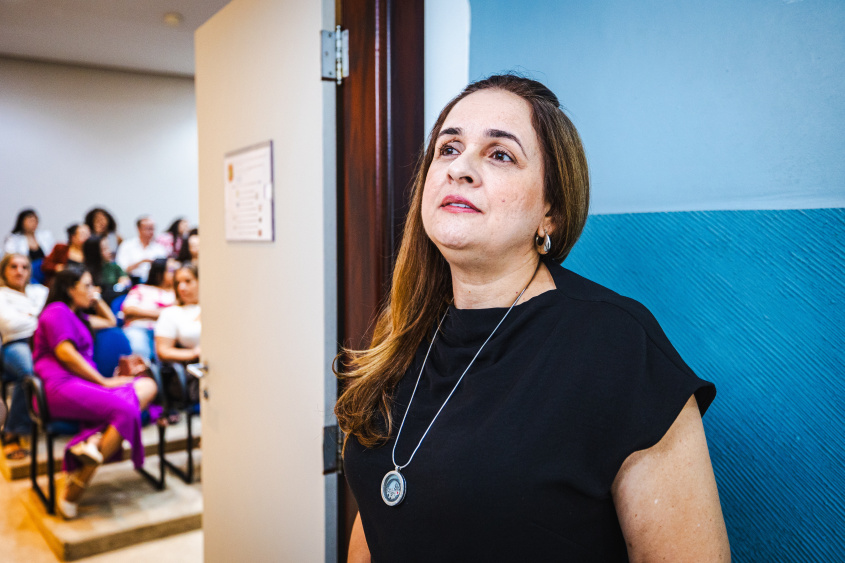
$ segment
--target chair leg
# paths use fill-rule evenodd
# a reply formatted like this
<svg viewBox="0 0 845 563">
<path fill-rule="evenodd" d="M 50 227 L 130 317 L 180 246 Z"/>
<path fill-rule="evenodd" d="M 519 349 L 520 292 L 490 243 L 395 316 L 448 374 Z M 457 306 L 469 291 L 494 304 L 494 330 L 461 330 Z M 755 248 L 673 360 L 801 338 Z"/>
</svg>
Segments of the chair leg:
<svg viewBox="0 0 845 563">
<path fill-rule="evenodd" d="M 143 467 L 136 469 L 143 476 L 158 490 L 163 490 L 165 487 L 165 461 L 164 457 L 165 441 L 165 433 L 163 427 L 159 426 L 158 429 L 159 440 L 158 447 L 158 453 L 160 465 L 159 472 L 159 476 L 156 478 Z"/>
<path fill-rule="evenodd" d="M 158 450 L 159 461 L 160 481 L 163 487 L 165 480 L 165 476 L 166 470 L 164 454 L 165 454 L 166 443 L 165 436 L 165 428 L 163 425 L 159 425 L 158 428 L 159 439 Z"/>
<path fill-rule="evenodd" d="M 183 481 L 188 484 L 193 483 L 194 477 L 193 447 L 192 418 L 193 414 L 190 408 L 185 411 L 187 428 L 187 467 L 185 471 L 168 460 L 164 459 L 164 464 L 172 471 Z"/>
<path fill-rule="evenodd" d="M 187 438 L 188 442 L 187 447 L 187 481 L 189 484 L 194 482 L 194 470 L 193 455 L 194 443 L 192 429 L 193 408 L 191 407 L 188 412 L 186 417 L 187 429 Z"/>
<path fill-rule="evenodd" d="M 36 494 L 43 504 L 48 513 L 52 514 L 50 507 L 50 502 L 46 496 L 37 481 L 38 471 L 38 443 L 39 433 L 37 424 L 33 424 L 31 434 L 31 445 L 30 476 L 32 487 Z"/>
<path fill-rule="evenodd" d="M 48 487 L 49 493 L 47 510 L 48 514 L 54 515 L 56 502 L 55 477 L 54 457 L 53 448 L 53 437 L 49 432 L 45 432 L 48 463 L 47 471 L 48 475 Z"/>
</svg>

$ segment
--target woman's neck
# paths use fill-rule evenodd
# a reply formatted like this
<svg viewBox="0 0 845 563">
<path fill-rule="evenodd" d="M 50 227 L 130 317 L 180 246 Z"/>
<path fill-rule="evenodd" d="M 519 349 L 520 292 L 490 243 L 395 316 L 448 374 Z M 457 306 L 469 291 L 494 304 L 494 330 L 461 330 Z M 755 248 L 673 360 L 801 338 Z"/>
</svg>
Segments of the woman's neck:
<svg viewBox="0 0 845 563">
<path fill-rule="evenodd" d="M 537 253 L 525 256 L 523 260 L 497 266 L 490 264 L 483 267 L 463 268 L 456 265 L 450 265 L 451 269 L 454 304 L 458 309 L 475 309 L 505 307 L 510 307 L 525 288 L 525 292 L 519 302 L 523 302 L 535 296 L 555 288 L 554 283 L 548 270 L 539 260 Z"/>
</svg>

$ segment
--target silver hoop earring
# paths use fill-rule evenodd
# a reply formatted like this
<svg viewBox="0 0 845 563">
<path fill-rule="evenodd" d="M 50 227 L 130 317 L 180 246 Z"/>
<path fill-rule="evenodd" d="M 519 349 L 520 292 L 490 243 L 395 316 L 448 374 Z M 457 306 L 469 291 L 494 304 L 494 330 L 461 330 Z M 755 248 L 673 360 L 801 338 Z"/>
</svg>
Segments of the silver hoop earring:
<svg viewBox="0 0 845 563">
<path fill-rule="evenodd" d="M 549 235 L 545 234 L 544 238 L 539 237 L 539 235 L 535 235 L 535 243 L 537 247 L 541 246 L 542 250 L 538 250 L 539 253 L 543 255 L 548 254 L 551 249 L 551 241 Z"/>
</svg>

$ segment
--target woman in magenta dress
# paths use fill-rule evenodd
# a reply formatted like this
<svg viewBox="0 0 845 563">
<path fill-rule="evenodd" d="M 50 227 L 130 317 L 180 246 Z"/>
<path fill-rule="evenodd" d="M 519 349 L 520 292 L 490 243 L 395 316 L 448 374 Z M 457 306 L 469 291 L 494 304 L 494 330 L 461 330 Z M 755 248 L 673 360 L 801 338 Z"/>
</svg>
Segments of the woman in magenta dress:
<svg viewBox="0 0 845 563">
<path fill-rule="evenodd" d="M 81 431 L 68 444 L 64 458 L 64 469 L 67 473 L 67 488 L 56 504 L 65 518 L 75 518 L 79 499 L 100 463 L 119 454 L 123 439 L 131 443 L 132 459 L 137 469 L 143 464 L 144 454 L 141 438 L 141 412 L 153 399 L 157 390 L 154 380 L 142 377 L 120 376 L 105 378 L 98 372 L 93 360 L 93 344 L 92 329 L 113 327 L 116 323 L 114 315 L 94 289 L 90 273 L 81 268 L 69 267 L 56 275 L 34 335 L 33 351 L 34 371 L 43 379 L 47 403 L 52 417 L 81 421 Z M 84 312 L 92 308 L 95 312 L 89 315 Z"/>
</svg>

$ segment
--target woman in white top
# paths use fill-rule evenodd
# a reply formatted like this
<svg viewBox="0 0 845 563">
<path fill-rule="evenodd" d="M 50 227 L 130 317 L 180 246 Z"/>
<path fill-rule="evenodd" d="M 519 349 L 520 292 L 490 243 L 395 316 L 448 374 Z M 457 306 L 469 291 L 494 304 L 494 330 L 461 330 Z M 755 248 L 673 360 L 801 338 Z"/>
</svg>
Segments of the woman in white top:
<svg viewBox="0 0 845 563">
<path fill-rule="evenodd" d="M 160 361 L 185 363 L 198 361 L 200 354 L 200 335 L 201 329 L 198 278 L 198 271 L 195 265 L 188 264 L 180 267 L 174 274 L 174 286 L 177 305 L 161 311 L 155 327 L 155 343 L 156 353 Z"/>
<path fill-rule="evenodd" d="M 4 244 L 4 252 L 8 254 L 14 253 L 29 257 L 31 261 L 40 260 L 51 253 L 54 245 L 54 236 L 48 231 L 38 229 L 39 219 L 34 209 L 29 208 L 22 210 L 18 215 L 12 233 L 6 237 Z"/>
<path fill-rule="evenodd" d="M 127 295 L 122 305 L 121 309 L 124 315 L 124 332 L 129 340 L 133 353 L 140 355 L 146 360 L 151 360 L 153 356 L 153 333 L 156 323 L 162 311 L 174 304 L 175 300 L 173 289 L 173 269 L 168 266 L 168 259 L 155 259 L 151 265 L 147 283 L 134 286 Z"/>
<path fill-rule="evenodd" d="M 0 262 L 0 278 L 3 284 L 0 288 L 0 336 L 3 344 L 1 373 L 4 381 L 14 381 L 15 388 L 2 436 L 4 455 L 11 460 L 20 460 L 27 456 L 28 452 L 20 446 L 19 436 L 27 434 L 30 429 L 30 422 L 28 417 L 21 383 L 24 377 L 32 373 L 32 352 L 30 340 L 38 324 L 38 316 L 45 303 L 48 292 L 46 287 L 36 284 L 28 284 L 31 273 L 30 261 L 25 255 L 17 253 L 9 253 Z"/>
</svg>

